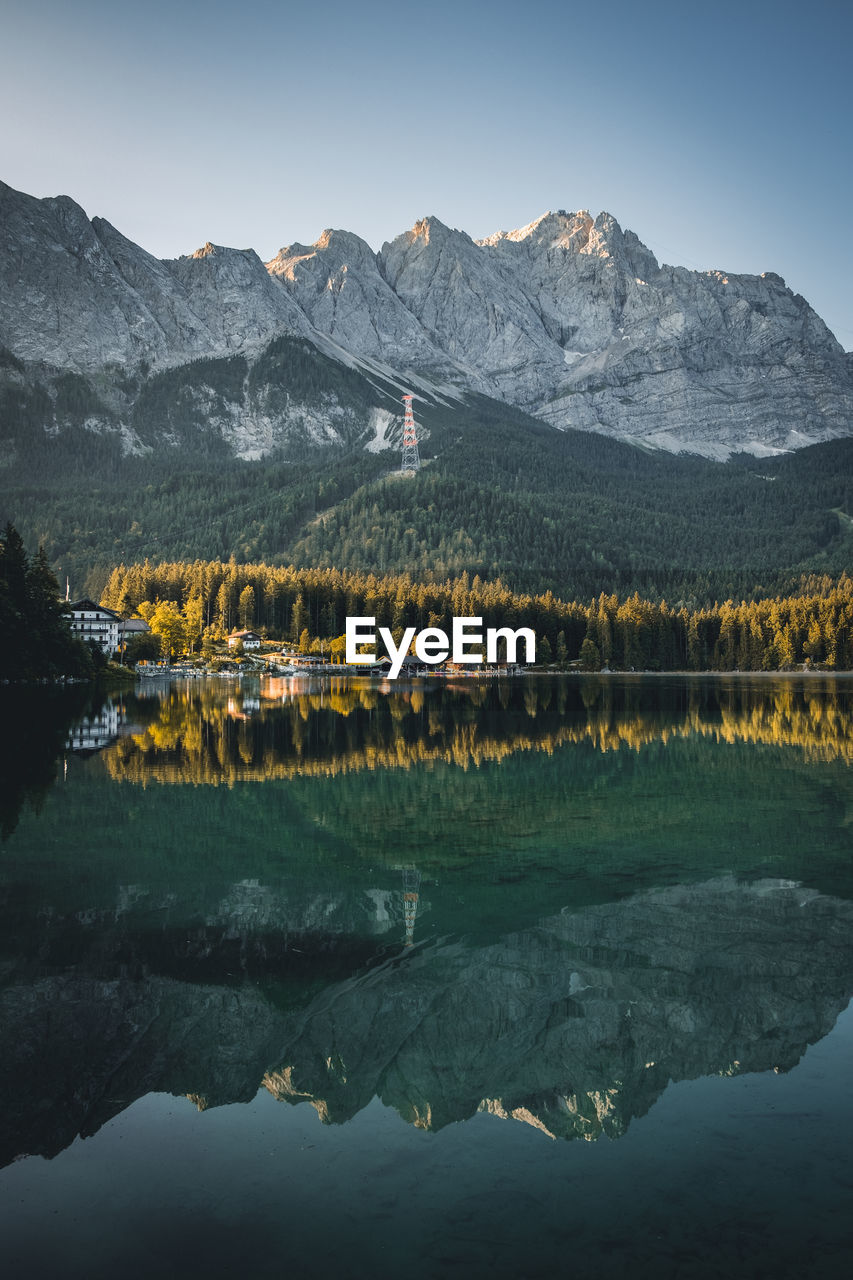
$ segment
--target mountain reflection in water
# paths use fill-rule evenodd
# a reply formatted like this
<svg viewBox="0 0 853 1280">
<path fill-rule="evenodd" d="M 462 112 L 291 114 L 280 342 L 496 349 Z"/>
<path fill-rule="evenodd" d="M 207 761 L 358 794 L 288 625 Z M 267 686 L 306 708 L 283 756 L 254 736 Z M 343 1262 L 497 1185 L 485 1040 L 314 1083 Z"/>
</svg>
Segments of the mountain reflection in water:
<svg viewBox="0 0 853 1280">
<path fill-rule="evenodd" d="M 730 877 L 660 890 L 543 919 L 539 926 L 480 947 L 458 938 L 407 949 L 392 943 L 383 955 L 351 934 L 327 935 L 299 916 L 307 908 L 317 916 L 335 903 L 280 904 L 292 934 L 254 928 L 236 937 L 235 921 L 252 889 L 235 886 L 233 904 L 221 903 L 222 919 L 206 936 L 145 938 L 130 910 L 120 927 L 102 921 L 74 965 L 19 974 L 6 984 L 0 1004 L 5 1049 L 0 1069 L 4 1097 L 14 1101 L 3 1113 L 0 1155 L 4 1164 L 24 1152 L 54 1155 L 80 1134 L 92 1133 L 134 1099 L 154 1090 L 189 1095 L 202 1107 L 251 1099 L 262 1084 L 279 1100 L 312 1103 L 325 1123 L 343 1123 L 377 1097 L 419 1128 L 436 1129 L 484 1110 L 530 1123 L 552 1138 L 620 1137 L 672 1079 L 793 1067 L 809 1044 L 827 1033 L 853 990 L 853 905 L 774 879 L 743 886 Z M 370 916 L 368 899 L 351 907 Z"/>
<path fill-rule="evenodd" d="M 280 1199 L 276 1170 L 299 1169 L 300 1201 L 288 1220 L 264 1212 L 252 1274 L 274 1274 L 264 1240 L 296 1250 L 302 1274 L 310 1274 L 320 1219 L 337 1200 L 347 1249 L 375 1259 L 352 1274 L 400 1274 L 411 1238 L 406 1206 L 391 1211 L 400 1242 L 383 1263 L 384 1209 L 373 1214 L 373 1167 L 390 1205 L 402 1174 L 387 1152 L 408 1152 L 410 1186 L 453 1213 L 475 1171 L 480 1198 L 448 1255 L 439 1217 L 416 1228 L 427 1242 L 417 1275 L 440 1274 L 449 1255 L 459 1275 L 557 1275 L 566 1242 L 551 1229 L 577 1203 L 586 1217 L 599 1213 L 596 1275 L 608 1274 L 613 1187 L 630 1187 L 638 1208 L 617 1249 L 620 1274 L 680 1274 L 693 1222 L 704 1221 L 708 1276 L 719 1234 L 713 1206 L 769 1186 L 767 1170 L 797 1168 L 784 1195 L 807 1194 L 830 1235 L 851 1175 L 846 1146 L 818 1167 L 804 1135 L 831 1147 L 837 1117 L 821 1112 L 823 1087 L 845 1106 L 836 1021 L 853 992 L 853 788 L 850 680 L 638 678 L 375 683 L 363 680 L 162 683 L 99 704 L 15 694 L 4 763 L 12 778 L 0 851 L 0 1161 L 13 1207 L 29 1187 L 25 1222 L 10 1211 L 20 1275 L 40 1236 L 40 1203 L 48 1184 L 59 1208 L 72 1204 L 69 1173 L 104 1152 L 108 1196 L 113 1158 L 134 1132 L 123 1221 L 147 1233 L 151 1182 L 135 1162 L 147 1149 L 133 1118 L 158 1095 L 173 1095 L 203 1144 L 220 1116 L 229 1135 L 221 1163 L 199 1174 L 199 1267 L 230 1275 L 216 1221 L 223 1198 L 247 1216 Z M 328 1152 L 347 1153 L 339 1179 L 331 1155 L 321 1171 L 308 1138 L 262 1169 L 247 1135 L 253 1125 L 304 1126 L 306 1113 Z M 768 1189 L 753 1221 L 749 1258 L 764 1257 L 760 1226 L 775 1212 L 786 1242 L 773 1253 L 774 1269 L 812 1256 L 814 1242 Z M 187 1186 L 160 1164 L 158 1143 L 188 1131 L 164 1111 L 152 1145 L 175 1239 L 183 1238 Z M 669 1270 L 635 1272 L 634 1238 L 653 1214 L 674 1227 Z M 744 1099 L 758 1079 L 786 1087 L 788 1118 L 767 1137 Z M 713 1120 L 679 1100 L 712 1082 L 739 1099 L 720 1138 Z M 116 1232 L 94 1274 L 150 1274 Z M 492 1170 L 495 1135 L 536 1144 L 524 1168 Z M 44 1238 L 54 1272 L 67 1239 L 90 1264 L 69 1212 L 62 1233 Z M 499 1240 L 503 1194 L 525 1205 L 524 1221 Z M 647 1187 L 643 1152 L 659 1157 L 661 1134 L 674 1152 Z M 717 1274 L 730 1274 L 743 1240 L 734 1226 Z M 528 1268 L 529 1251 L 549 1238 L 551 1251 L 538 1270 Z M 690 1168 L 696 1196 L 670 1212 Z M 231 1158 L 242 1159 L 246 1193 L 235 1190 Z M 314 1185 L 333 1199 L 311 1207 Z M 809 1114 L 795 1134 L 790 1117 Z"/>
</svg>

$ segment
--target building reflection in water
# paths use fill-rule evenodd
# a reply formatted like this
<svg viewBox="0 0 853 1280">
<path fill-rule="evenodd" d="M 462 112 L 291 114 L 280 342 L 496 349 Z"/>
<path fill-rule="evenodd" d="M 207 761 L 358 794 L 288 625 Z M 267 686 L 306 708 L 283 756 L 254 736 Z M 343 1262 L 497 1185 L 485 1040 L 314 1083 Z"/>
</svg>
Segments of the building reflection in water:
<svg viewBox="0 0 853 1280">
<path fill-rule="evenodd" d="M 142 726 L 130 721 L 124 700 L 106 699 L 99 708 L 80 718 L 69 732 L 66 743 L 66 749 L 76 753 L 98 752 L 118 741 L 120 737 L 139 734 L 143 732 Z"/>
<path fill-rule="evenodd" d="M 126 700 L 131 711 L 106 706 L 98 719 L 76 731 L 81 740 L 116 746 L 107 756 L 111 776 L 116 780 L 219 784 L 311 774 L 331 776 L 364 769 L 411 768 L 438 760 L 467 768 L 525 752 L 551 753 L 568 744 L 589 744 L 599 752 L 638 751 L 650 744 L 695 739 L 799 748 L 809 759 L 853 761 L 853 725 L 848 684 L 836 679 L 665 681 L 554 680 L 413 682 L 384 691 L 368 680 L 341 678 L 301 680 L 279 677 L 230 690 L 226 699 L 215 681 L 163 687 L 149 696 Z M 130 714 L 137 721 L 135 728 L 124 721 Z"/>
</svg>

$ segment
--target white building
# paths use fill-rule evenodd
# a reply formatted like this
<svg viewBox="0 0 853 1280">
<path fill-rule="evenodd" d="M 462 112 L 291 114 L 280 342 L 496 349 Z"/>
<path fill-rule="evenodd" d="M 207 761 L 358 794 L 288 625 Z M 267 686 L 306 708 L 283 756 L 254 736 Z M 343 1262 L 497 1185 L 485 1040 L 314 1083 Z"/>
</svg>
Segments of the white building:
<svg viewBox="0 0 853 1280">
<path fill-rule="evenodd" d="M 119 649 L 119 628 L 121 620 L 118 614 L 107 608 L 97 604 L 90 599 L 86 598 L 71 604 L 71 629 L 76 638 L 84 641 L 95 640 L 107 656 L 111 656 Z"/>
<path fill-rule="evenodd" d="M 234 648 L 241 641 L 245 651 L 258 650 L 261 645 L 261 636 L 256 632 L 252 630 L 244 630 L 229 634 L 227 642 L 229 648 Z"/>
<path fill-rule="evenodd" d="M 122 713 L 118 705 L 106 704 L 96 716 L 84 717 L 70 730 L 66 740 L 66 748 L 75 751 L 97 751 L 117 740 Z"/>
</svg>

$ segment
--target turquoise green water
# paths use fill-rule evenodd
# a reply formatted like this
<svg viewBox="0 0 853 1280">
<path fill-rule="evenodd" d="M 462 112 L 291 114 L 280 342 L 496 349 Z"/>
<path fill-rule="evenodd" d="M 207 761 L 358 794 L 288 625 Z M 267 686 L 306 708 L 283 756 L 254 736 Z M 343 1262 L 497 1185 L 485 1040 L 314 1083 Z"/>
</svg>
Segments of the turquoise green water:
<svg viewBox="0 0 853 1280">
<path fill-rule="evenodd" d="M 853 683 L 846 680 L 636 678 L 371 685 L 368 681 L 153 684 L 109 705 L 83 707 L 40 692 L 5 697 L 0 895 L 0 1257 L 10 1274 L 33 1276 L 257 1275 L 574 1276 L 847 1275 L 853 1258 L 850 1066 L 853 975 Z"/>
</svg>

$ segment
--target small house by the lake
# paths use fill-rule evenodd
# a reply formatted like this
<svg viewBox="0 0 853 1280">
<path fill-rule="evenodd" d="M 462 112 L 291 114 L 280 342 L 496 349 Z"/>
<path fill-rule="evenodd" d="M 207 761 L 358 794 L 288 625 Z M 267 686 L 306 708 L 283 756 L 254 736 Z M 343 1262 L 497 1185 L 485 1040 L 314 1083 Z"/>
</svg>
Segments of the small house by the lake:
<svg viewBox="0 0 853 1280">
<path fill-rule="evenodd" d="M 245 651 L 259 650 L 261 644 L 261 636 L 256 632 L 252 630 L 243 630 L 229 634 L 227 642 L 229 648 L 234 648 L 241 641 Z"/>
</svg>

